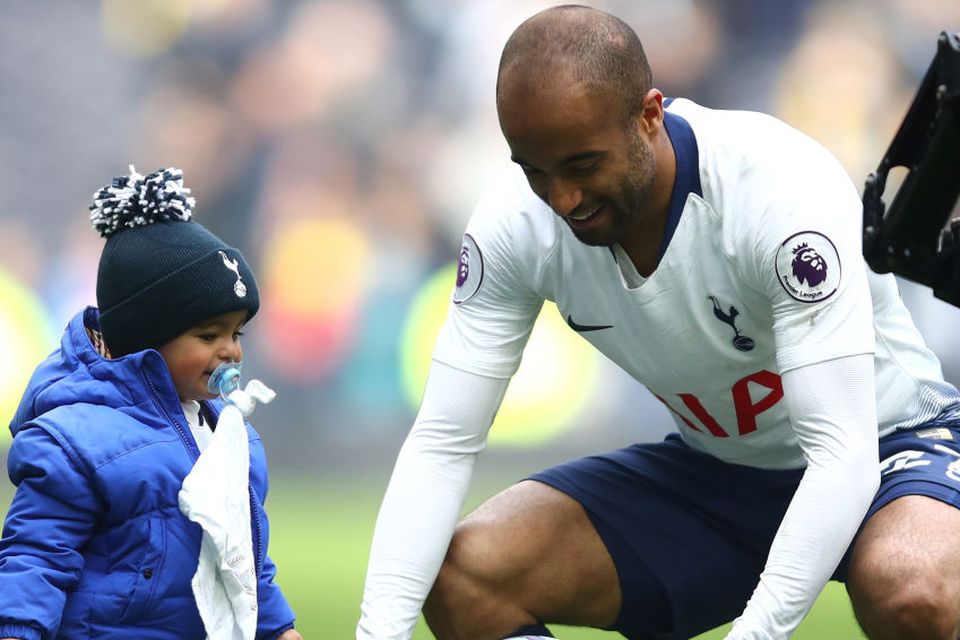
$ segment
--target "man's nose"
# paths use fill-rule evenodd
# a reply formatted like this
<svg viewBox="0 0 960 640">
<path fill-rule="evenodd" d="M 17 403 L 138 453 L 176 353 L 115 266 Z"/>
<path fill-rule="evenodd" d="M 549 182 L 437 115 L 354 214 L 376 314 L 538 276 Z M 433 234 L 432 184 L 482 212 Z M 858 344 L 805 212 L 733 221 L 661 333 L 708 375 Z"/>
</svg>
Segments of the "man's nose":
<svg viewBox="0 0 960 640">
<path fill-rule="evenodd" d="M 583 199 L 582 194 L 582 190 L 576 185 L 569 181 L 561 177 L 553 177 L 550 181 L 547 194 L 549 206 L 561 217 L 565 217 L 574 211 L 581 203 Z"/>
</svg>

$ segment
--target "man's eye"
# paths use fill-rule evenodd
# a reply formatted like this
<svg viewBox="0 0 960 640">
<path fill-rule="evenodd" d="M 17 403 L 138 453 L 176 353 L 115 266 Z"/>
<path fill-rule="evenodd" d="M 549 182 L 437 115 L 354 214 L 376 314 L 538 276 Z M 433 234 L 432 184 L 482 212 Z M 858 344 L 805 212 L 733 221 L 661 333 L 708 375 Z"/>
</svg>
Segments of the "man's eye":
<svg viewBox="0 0 960 640">
<path fill-rule="evenodd" d="M 589 162 L 568 166 L 568 170 L 571 174 L 578 175 L 585 175 L 594 171 L 599 165 L 599 160 L 594 160 Z"/>
</svg>

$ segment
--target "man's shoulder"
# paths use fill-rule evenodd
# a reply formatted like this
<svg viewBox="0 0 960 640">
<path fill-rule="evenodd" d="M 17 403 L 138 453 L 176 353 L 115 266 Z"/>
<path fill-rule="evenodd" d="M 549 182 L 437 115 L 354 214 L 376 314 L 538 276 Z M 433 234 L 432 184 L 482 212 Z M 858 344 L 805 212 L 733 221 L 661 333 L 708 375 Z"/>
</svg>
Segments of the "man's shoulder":
<svg viewBox="0 0 960 640">
<path fill-rule="evenodd" d="M 762 211 L 768 208 L 768 202 L 783 202 L 785 198 L 797 198 L 801 201 L 811 196 L 809 190 L 795 189 L 798 182 L 815 182 L 826 188 L 829 184 L 832 190 L 845 190 L 851 182 L 842 166 L 832 153 L 812 137 L 771 115 L 755 111 L 714 109 L 702 106 L 689 100 L 677 98 L 670 103 L 669 112 L 684 118 L 689 124 L 696 138 L 699 157 L 699 166 L 704 199 L 721 215 L 735 213 L 739 223 L 746 222 L 751 210 Z"/>
<path fill-rule="evenodd" d="M 700 149 L 700 161 L 707 169 L 718 163 L 741 163 L 759 170 L 767 167 L 776 172 L 785 165 L 796 166 L 813 161 L 821 160 L 831 154 L 824 146 L 807 134 L 773 115 L 758 111 L 743 109 L 717 109 L 704 106 L 683 97 L 669 100 L 668 112 L 681 117 L 688 122 L 693 131 Z"/>
<path fill-rule="evenodd" d="M 705 106 L 690 99 L 680 97 L 667 99 L 664 106 L 668 112 L 684 118 L 699 132 L 725 138 L 724 134 L 731 137 L 745 135 L 747 140 L 762 141 L 766 138 L 763 134 L 770 130 L 776 130 L 786 134 L 803 134 L 775 116 L 758 110 L 717 108 Z M 760 131 L 755 130 L 759 127 Z"/>
<path fill-rule="evenodd" d="M 532 192 L 521 171 L 515 169 L 498 175 L 485 192 L 474 209 L 466 227 L 465 234 L 483 250 L 510 259 L 543 257 L 552 253 L 563 239 L 559 220 L 549 207 Z"/>
<path fill-rule="evenodd" d="M 531 190 L 523 173 L 515 167 L 507 167 L 495 175 L 483 193 L 472 213 L 470 221 L 471 226 L 483 225 L 492 226 L 501 226 L 515 224 L 519 221 L 524 220 L 539 227 L 554 229 L 554 215 L 548 206 Z"/>
</svg>

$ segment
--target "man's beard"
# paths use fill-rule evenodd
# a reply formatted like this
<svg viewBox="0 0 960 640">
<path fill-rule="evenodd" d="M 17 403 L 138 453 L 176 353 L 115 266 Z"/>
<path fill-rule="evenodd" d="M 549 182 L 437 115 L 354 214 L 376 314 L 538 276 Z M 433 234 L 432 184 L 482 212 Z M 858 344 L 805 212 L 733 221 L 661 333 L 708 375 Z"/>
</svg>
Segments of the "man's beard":
<svg viewBox="0 0 960 640">
<path fill-rule="evenodd" d="M 642 205 L 648 196 L 656 170 L 652 149 L 646 144 L 635 130 L 631 129 L 631 134 L 628 150 L 629 167 L 623 178 L 615 195 L 598 198 L 594 204 L 602 206 L 609 223 L 595 229 L 584 230 L 570 229 L 579 241 L 591 246 L 611 246 L 621 242 L 631 226 L 635 224 L 641 216 Z"/>
</svg>

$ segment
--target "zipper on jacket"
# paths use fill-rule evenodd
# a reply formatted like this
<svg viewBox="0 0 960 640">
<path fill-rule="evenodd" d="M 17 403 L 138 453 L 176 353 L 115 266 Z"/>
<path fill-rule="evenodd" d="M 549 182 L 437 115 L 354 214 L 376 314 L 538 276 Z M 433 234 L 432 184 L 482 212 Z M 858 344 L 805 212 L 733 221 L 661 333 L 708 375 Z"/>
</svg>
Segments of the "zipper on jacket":
<svg viewBox="0 0 960 640">
<path fill-rule="evenodd" d="M 140 371 L 146 385 L 150 389 L 153 401 L 161 414 L 166 417 L 168 422 L 174 427 L 191 456 L 194 462 L 199 458 L 200 453 L 199 449 L 189 436 L 180 424 L 167 412 L 159 398 L 159 394 L 158 390 L 144 370 L 143 366 L 141 363 Z"/>
<path fill-rule="evenodd" d="M 260 511 L 258 508 L 259 503 L 253 488 L 248 482 L 248 491 L 250 499 L 251 527 L 253 539 L 253 546 L 256 551 L 255 556 L 255 574 L 258 581 L 260 577 L 262 568 L 264 552 L 263 547 Z"/>
<path fill-rule="evenodd" d="M 264 554 L 263 549 L 261 520 L 255 493 L 252 486 L 249 482 L 249 473 L 248 476 L 248 492 L 250 500 L 251 530 L 255 552 L 255 576 L 258 581 L 261 574 Z M 144 371 L 141 364 L 141 374 L 146 384 L 151 391 L 152 398 L 158 409 L 176 429 L 195 462 L 199 457 L 200 453 L 195 444 L 191 447 L 191 439 L 187 437 L 186 433 L 179 423 L 170 416 L 163 406 L 159 399 L 159 394 L 157 389 Z M 204 409 L 201 404 L 201 412 Z"/>
</svg>

